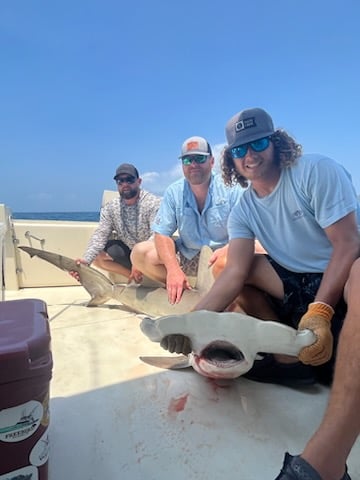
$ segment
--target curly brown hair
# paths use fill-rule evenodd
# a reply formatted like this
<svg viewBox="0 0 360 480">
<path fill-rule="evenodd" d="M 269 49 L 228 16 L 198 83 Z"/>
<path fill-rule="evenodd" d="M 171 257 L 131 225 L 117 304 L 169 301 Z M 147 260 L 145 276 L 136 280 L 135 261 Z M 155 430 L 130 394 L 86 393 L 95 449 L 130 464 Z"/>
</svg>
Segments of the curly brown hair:
<svg viewBox="0 0 360 480">
<path fill-rule="evenodd" d="M 276 129 L 274 133 L 269 137 L 274 147 L 275 158 L 281 168 L 290 168 L 302 154 L 302 146 L 295 141 L 284 129 Z M 234 161 L 231 155 L 229 148 L 225 148 L 222 154 L 221 165 L 223 182 L 229 186 L 239 184 L 244 188 L 248 187 L 249 182 L 246 178 L 239 174 L 235 167 Z"/>
</svg>

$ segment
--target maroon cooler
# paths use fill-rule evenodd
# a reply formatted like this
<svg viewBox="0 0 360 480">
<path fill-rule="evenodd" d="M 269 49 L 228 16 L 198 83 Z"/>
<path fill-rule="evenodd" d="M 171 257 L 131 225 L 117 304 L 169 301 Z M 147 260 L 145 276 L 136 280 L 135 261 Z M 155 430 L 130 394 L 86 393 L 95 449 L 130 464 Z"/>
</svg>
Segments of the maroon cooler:
<svg viewBox="0 0 360 480">
<path fill-rule="evenodd" d="M 48 480 L 49 440 L 48 436 L 49 416 L 49 388 L 52 372 L 52 358 L 50 346 L 50 332 L 46 305 L 43 301 L 35 299 L 20 300 L 0 302 L 0 480 Z"/>
</svg>

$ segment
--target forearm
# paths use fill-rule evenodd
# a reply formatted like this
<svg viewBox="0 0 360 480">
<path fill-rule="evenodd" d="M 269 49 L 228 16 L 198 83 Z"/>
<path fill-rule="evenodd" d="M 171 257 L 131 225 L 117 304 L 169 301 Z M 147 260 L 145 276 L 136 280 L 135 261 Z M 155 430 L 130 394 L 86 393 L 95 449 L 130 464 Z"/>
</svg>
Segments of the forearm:
<svg viewBox="0 0 360 480">
<path fill-rule="evenodd" d="M 328 304 L 333 307 L 336 305 L 343 294 L 344 287 L 349 275 L 351 267 L 355 260 L 360 255 L 360 240 L 355 212 L 352 212 L 325 229 L 326 234 L 333 247 L 332 254 L 316 296 L 314 301 L 320 301 Z"/>
<path fill-rule="evenodd" d="M 227 267 L 220 275 L 206 296 L 201 299 L 195 307 L 194 310 L 223 311 L 236 297 L 238 295 L 244 284 L 244 279 L 239 278 L 238 272 Z"/>
<path fill-rule="evenodd" d="M 214 284 L 206 296 L 195 306 L 194 310 L 199 310 L 203 309 L 211 311 L 222 311 L 230 305 L 243 288 L 248 277 L 254 257 L 254 241 L 250 239 L 242 239 L 241 238 L 231 240 L 227 249 L 227 259 L 225 268 L 216 279 Z"/>
<path fill-rule="evenodd" d="M 164 265 L 167 270 L 174 268 L 180 268 L 177 260 L 176 255 L 175 243 L 172 238 L 167 236 L 156 233 L 154 238 L 156 250 L 160 260 Z"/>
<path fill-rule="evenodd" d="M 95 258 L 104 248 L 106 244 L 110 237 L 113 228 L 112 225 L 112 218 L 110 209 L 111 205 L 107 204 L 102 209 L 100 215 L 100 219 L 99 223 L 97 227 L 93 233 L 89 241 L 85 252 L 83 258 L 90 264 Z"/>
<path fill-rule="evenodd" d="M 343 295 L 344 286 L 348 278 L 351 266 L 355 260 L 359 255 L 359 243 L 356 238 L 353 242 L 349 242 L 335 248 L 327 268 L 324 273 L 322 280 L 314 301 L 319 301 L 324 302 L 334 307 Z"/>
<path fill-rule="evenodd" d="M 84 252 L 83 258 L 90 264 L 95 258 L 104 248 L 108 239 L 109 239 L 110 233 L 109 229 L 98 228 L 94 233 L 90 239 L 85 254 Z"/>
<path fill-rule="evenodd" d="M 301 361 L 306 364 L 316 365 L 320 365 L 328 361 L 331 357 L 333 350 L 333 337 L 331 331 L 331 323 L 334 313 L 334 308 L 343 294 L 344 287 L 349 275 L 351 267 L 359 252 L 358 237 L 357 231 L 353 236 L 353 241 L 351 241 L 351 235 L 346 236 L 346 231 L 342 238 L 338 236 L 338 241 L 333 242 L 334 249 L 329 263 L 313 303 L 309 304 L 308 309 L 301 319 L 299 325 L 299 330 L 308 329 L 312 330 L 316 337 L 316 341 L 311 345 L 302 349 L 298 356 Z"/>
</svg>

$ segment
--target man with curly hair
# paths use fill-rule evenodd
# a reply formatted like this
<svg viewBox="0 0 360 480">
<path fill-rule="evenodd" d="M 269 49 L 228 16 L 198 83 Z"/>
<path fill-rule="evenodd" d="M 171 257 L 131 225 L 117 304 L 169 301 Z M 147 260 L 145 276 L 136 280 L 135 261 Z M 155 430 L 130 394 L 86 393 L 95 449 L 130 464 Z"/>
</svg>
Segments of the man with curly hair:
<svg viewBox="0 0 360 480">
<path fill-rule="evenodd" d="M 359 233 L 360 217 L 358 201 L 350 176 L 344 168 L 333 160 L 322 155 L 303 155 L 301 146 L 282 129 L 275 129 L 270 115 L 259 107 L 240 111 L 228 121 L 226 128 L 228 146 L 224 152 L 222 168 L 224 181 L 227 185 L 239 184 L 247 189 L 230 215 L 228 225 L 230 239 L 227 264 L 209 292 L 194 309 L 221 311 L 238 296 L 238 301 L 244 312 L 262 319 L 279 321 L 299 329 L 311 329 L 317 337 L 314 344 L 301 350 L 298 358 L 281 355 L 264 355 L 245 376 L 253 380 L 294 386 L 313 383 L 316 379 L 326 384 L 331 382 L 336 348 L 340 331 L 344 325 L 340 340 L 334 380 L 327 411 L 321 425 L 300 456 L 286 454 L 283 468 L 276 480 L 350 480 L 344 463 L 360 431 L 358 408 L 360 401 L 360 379 L 358 372 L 360 365 L 360 303 L 357 287 L 360 283 L 360 246 Z M 161 345 L 171 351 L 188 351 L 191 347 L 188 338 L 179 336 L 166 336 Z M 258 255 L 254 253 L 255 238 L 259 239 L 268 254 Z"/>
</svg>

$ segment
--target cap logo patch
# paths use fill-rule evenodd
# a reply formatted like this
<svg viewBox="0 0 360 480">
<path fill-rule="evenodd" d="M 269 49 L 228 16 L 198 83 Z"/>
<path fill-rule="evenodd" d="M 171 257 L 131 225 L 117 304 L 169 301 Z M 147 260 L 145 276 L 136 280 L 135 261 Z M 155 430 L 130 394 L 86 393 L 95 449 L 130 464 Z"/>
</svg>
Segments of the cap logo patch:
<svg viewBox="0 0 360 480">
<path fill-rule="evenodd" d="M 187 150 L 192 150 L 199 149 L 199 142 L 195 141 L 192 141 L 187 143 Z"/>
<path fill-rule="evenodd" d="M 239 132 L 248 128 L 256 127 L 257 126 L 256 124 L 255 117 L 251 117 L 238 121 L 235 125 L 235 131 L 238 132 Z"/>
</svg>

